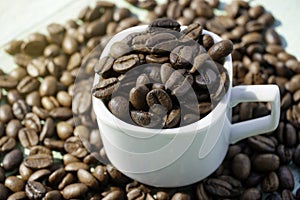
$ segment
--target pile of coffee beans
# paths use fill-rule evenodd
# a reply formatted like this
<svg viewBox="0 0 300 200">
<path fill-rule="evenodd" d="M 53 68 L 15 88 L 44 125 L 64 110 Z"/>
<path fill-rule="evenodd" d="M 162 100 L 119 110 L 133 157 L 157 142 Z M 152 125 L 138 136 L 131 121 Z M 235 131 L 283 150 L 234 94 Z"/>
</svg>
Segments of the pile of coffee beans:
<svg viewBox="0 0 300 200">
<path fill-rule="evenodd" d="M 23 40 L 14 40 L 5 47 L 6 51 L 13 56 L 17 67 L 7 74 L 0 70 L 0 96 L 1 100 L 0 113 L 0 199 L 18 200 L 33 199 L 86 199 L 90 200 L 103 199 L 142 199 L 153 200 L 222 199 L 300 199 L 300 189 L 295 185 L 298 181 L 292 174 L 300 170 L 300 84 L 300 63 L 295 57 L 284 50 L 279 36 L 272 26 L 275 21 L 274 17 L 261 6 L 252 6 L 243 1 L 233 1 L 225 6 L 225 14 L 216 16 L 213 11 L 218 8 L 219 0 L 189 0 L 169 1 L 163 4 L 157 4 L 153 1 L 131 1 L 135 5 L 149 10 L 149 15 L 143 23 L 149 23 L 157 18 L 166 17 L 177 20 L 181 25 L 200 24 L 203 28 L 216 33 L 233 42 L 233 84 L 278 84 L 281 94 L 281 115 L 279 127 L 275 131 L 243 140 L 229 147 L 226 158 L 217 170 L 204 180 L 186 187 L 174 188 L 156 188 L 139 183 L 124 176 L 113 166 L 107 162 L 94 114 L 91 108 L 91 91 L 94 74 L 102 49 L 114 34 L 129 27 L 142 23 L 127 8 L 117 8 L 114 4 L 106 2 L 98 2 L 95 6 L 83 8 L 77 19 L 70 20 L 63 24 L 54 23 L 49 25 L 45 34 L 33 33 Z M 258 103 L 243 103 L 233 109 L 233 123 L 265 115 L 270 112 L 268 104 Z"/>
<path fill-rule="evenodd" d="M 207 115 L 218 103 L 221 98 L 225 95 L 229 85 L 229 77 L 227 71 L 223 66 L 225 57 L 229 55 L 233 49 L 233 43 L 229 40 L 225 40 L 215 43 L 211 35 L 206 34 L 202 34 L 202 26 L 199 24 L 192 24 L 180 32 L 180 25 L 177 21 L 167 18 L 160 18 L 153 21 L 148 27 L 147 31 L 129 34 L 124 40 L 115 42 L 110 49 L 109 55 L 102 58 L 97 66 L 95 70 L 100 76 L 99 83 L 94 86 L 93 91 L 94 96 L 106 101 L 109 109 L 114 115 L 127 122 L 144 127 L 153 128 L 172 128 L 192 123 L 197 121 Z"/>
</svg>

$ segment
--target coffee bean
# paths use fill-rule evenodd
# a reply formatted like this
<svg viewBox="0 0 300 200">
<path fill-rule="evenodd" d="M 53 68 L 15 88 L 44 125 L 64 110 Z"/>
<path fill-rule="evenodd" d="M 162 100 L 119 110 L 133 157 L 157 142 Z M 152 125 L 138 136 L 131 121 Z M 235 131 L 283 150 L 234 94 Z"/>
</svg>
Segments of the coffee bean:
<svg viewBox="0 0 300 200">
<path fill-rule="evenodd" d="M 9 192 L 7 188 L 1 183 L 0 184 L 0 199 L 3 200 L 7 199 L 8 195 L 9 197 Z"/>
<path fill-rule="evenodd" d="M 101 81 L 93 87 L 92 92 L 95 97 L 100 98 L 102 99 L 107 98 L 112 95 L 113 92 L 117 89 L 119 84 L 118 83 L 118 79 L 116 78 L 108 78 L 110 79 L 106 79 L 102 81 Z"/>
<path fill-rule="evenodd" d="M 57 81 L 55 77 L 51 76 L 46 76 L 48 77 L 45 77 L 39 88 L 39 92 L 41 96 L 50 96 L 55 94 L 57 89 Z"/>
<path fill-rule="evenodd" d="M 63 51 L 66 53 L 70 55 L 74 53 L 74 51 L 75 53 L 78 47 L 77 46 L 77 40 L 76 42 L 75 38 L 68 36 L 66 36 L 63 40 L 62 45 Z"/>
<path fill-rule="evenodd" d="M 62 199 L 62 195 L 61 194 L 58 190 L 53 190 L 48 192 L 47 192 L 43 198 L 45 200 L 49 200 L 53 199 L 60 200 Z"/>
<path fill-rule="evenodd" d="M 292 159 L 292 150 L 283 145 L 279 145 L 277 148 L 277 152 L 276 150 L 278 157 L 279 155 L 280 161 L 280 163 L 284 164 L 288 164 Z"/>
<path fill-rule="evenodd" d="M 24 77 L 22 80 L 21 80 L 17 86 L 17 90 L 22 94 L 26 94 L 31 92 L 35 90 L 39 87 L 40 83 L 37 79 L 29 76 Z"/>
<path fill-rule="evenodd" d="M 205 181 L 204 182 L 204 186 L 206 190 L 207 191 L 211 194 L 222 198 L 238 196 L 241 192 L 239 189 L 241 186 L 240 182 L 239 182 L 235 179 L 231 177 L 226 176 L 222 176 L 222 177 L 217 179 L 215 178 L 210 178 Z"/>
<path fill-rule="evenodd" d="M 146 195 L 145 194 L 143 191 L 137 188 L 135 188 L 131 190 L 127 193 L 127 198 L 128 200 L 139 199 L 144 199 Z"/>
<path fill-rule="evenodd" d="M 0 107 L 0 120 L 5 123 L 9 121 L 13 118 L 13 115 L 11 106 L 10 106 L 6 104 L 2 105 Z"/>
<path fill-rule="evenodd" d="M 45 138 L 44 141 L 44 145 L 50 149 L 52 150 L 63 151 L 64 147 L 64 141 L 60 140 L 51 139 L 49 138 Z"/>
<path fill-rule="evenodd" d="M 65 107 L 70 107 L 72 104 L 72 97 L 65 91 L 59 91 L 57 94 L 56 98 L 60 105 L 64 106 Z"/>
<path fill-rule="evenodd" d="M 103 57 L 99 62 L 98 61 L 95 67 L 95 72 L 99 74 L 100 75 L 102 75 L 107 72 L 111 69 L 115 60 L 115 59 L 109 56 L 107 56 Z"/>
<path fill-rule="evenodd" d="M 79 183 L 76 183 L 69 185 L 64 188 L 62 192 L 63 197 L 66 199 L 79 198 L 84 196 L 88 190 L 88 188 L 85 184 Z"/>
<path fill-rule="evenodd" d="M 26 128 L 33 129 L 39 132 L 40 130 L 41 132 L 41 123 L 39 118 L 36 114 L 32 113 L 27 113 L 25 117 L 24 122 Z"/>
<path fill-rule="evenodd" d="M 17 101 L 21 99 L 22 99 L 21 95 L 16 89 L 12 89 L 7 92 L 7 96 L 6 97 L 9 104 L 11 105 Z"/>
<path fill-rule="evenodd" d="M 98 180 L 101 185 L 105 185 L 108 181 L 108 177 L 109 178 L 105 167 L 101 165 L 97 165 L 99 166 L 95 167 L 93 174 L 94 177 Z"/>
<path fill-rule="evenodd" d="M 86 185 L 90 188 L 94 189 L 98 189 L 99 188 L 99 184 L 96 178 L 89 172 L 83 169 L 79 169 L 77 172 L 77 176 L 80 182 Z"/>
<path fill-rule="evenodd" d="M 265 172 L 277 170 L 279 167 L 280 161 L 278 156 L 274 154 L 260 154 L 256 156 L 252 162 L 254 169 L 260 172 Z"/>
<path fill-rule="evenodd" d="M 106 166 L 106 169 L 109 175 L 113 182 L 117 183 L 118 184 L 125 184 L 129 182 L 129 179 L 119 171 L 113 166 L 109 164 L 109 165 Z"/>
<path fill-rule="evenodd" d="M 179 46 L 173 49 L 171 53 L 170 54 L 170 60 L 171 64 L 177 68 L 182 68 L 187 66 L 191 64 L 194 58 L 194 56 L 197 52 L 197 46 L 195 45 L 191 46 L 187 46 L 183 45 L 184 46 Z"/>
<path fill-rule="evenodd" d="M 23 190 L 25 185 L 24 181 L 15 176 L 8 176 L 5 181 L 4 185 L 13 192 L 18 192 Z"/>
<path fill-rule="evenodd" d="M 22 44 L 24 42 L 21 40 L 13 40 L 11 41 L 7 44 L 5 45 L 4 50 L 11 55 L 16 55 L 14 54 L 20 53 Z"/>
<path fill-rule="evenodd" d="M 281 45 L 281 41 L 279 36 L 278 34 L 274 29 L 270 28 L 268 29 L 267 29 L 265 33 L 264 38 L 267 44 L 270 44 Z"/>
<path fill-rule="evenodd" d="M 251 162 L 248 156 L 245 154 L 240 153 L 235 156 L 234 157 L 232 163 L 232 171 L 235 177 L 239 179 L 239 180 L 243 180 L 248 179 L 246 178 L 250 175 L 251 167 Z"/>
<path fill-rule="evenodd" d="M 275 151 L 275 146 L 274 142 L 270 139 L 264 136 L 254 136 L 247 139 L 249 146 L 256 150 L 260 152 L 271 153 Z"/>
<path fill-rule="evenodd" d="M 11 171 L 18 167 L 21 162 L 22 162 L 23 158 L 23 154 L 20 149 L 15 149 L 11 151 L 5 155 L 2 162 L 3 164 L 3 168 L 8 171 Z"/>
<path fill-rule="evenodd" d="M 168 128 L 172 128 L 177 126 L 180 121 L 181 116 L 181 112 L 180 109 L 173 109 L 170 113 L 165 121 L 165 127 Z"/>
<path fill-rule="evenodd" d="M 26 148 L 29 147 L 33 146 L 38 144 L 39 138 L 38 140 L 37 130 L 30 128 L 24 128 L 19 131 L 18 136 L 20 142 L 22 146 Z"/>
<path fill-rule="evenodd" d="M 109 101 L 108 106 L 111 112 L 116 116 L 122 119 L 126 119 L 127 116 L 128 118 L 129 110 L 129 104 L 127 99 L 121 96 L 118 96 L 114 97 Z M 140 101 L 142 99 L 134 98 L 132 99 Z M 132 97 L 132 94 L 131 95 Z"/>
<path fill-rule="evenodd" d="M 293 193 L 289 190 L 286 189 L 282 191 L 282 199 L 290 200 L 294 200 L 295 199 Z"/>
<path fill-rule="evenodd" d="M 208 51 L 209 56 L 214 60 L 217 61 L 219 61 L 227 56 L 232 52 L 233 48 L 233 43 L 231 41 L 227 40 L 222 40 L 222 41 L 215 43 Z"/>
<path fill-rule="evenodd" d="M 57 125 L 56 130 L 57 128 L 57 134 L 60 139 L 64 140 L 70 137 L 73 133 L 73 127 L 69 124 L 66 122 L 59 122 Z"/>
<path fill-rule="evenodd" d="M 31 155 L 25 158 L 24 162 L 25 166 L 26 166 L 33 169 L 41 169 L 46 168 L 52 165 L 53 163 L 53 159 L 51 155 L 45 154 L 39 154 L 35 155 Z"/>
<path fill-rule="evenodd" d="M 17 144 L 15 139 L 7 136 L 4 136 L 0 138 L 0 152 L 7 152 L 13 149 L 16 145 Z"/>
<path fill-rule="evenodd" d="M 66 173 L 66 177 L 65 175 L 58 186 L 58 189 L 61 190 L 67 186 L 75 182 L 75 177 L 71 174 L 73 173 L 68 173 L 67 175 Z"/>
<path fill-rule="evenodd" d="M 188 36 L 188 40 L 192 39 L 193 40 L 198 40 L 202 33 L 202 29 L 203 30 L 201 25 L 194 23 L 196 24 L 192 24 L 188 26 L 188 27 L 184 30 L 180 32 L 184 35 L 180 37 L 182 38 L 180 39 L 184 38 L 187 39 Z"/>
<path fill-rule="evenodd" d="M 124 72 L 128 71 L 134 67 L 139 64 L 139 59 L 138 55 L 134 54 L 129 54 L 131 55 L 127 55 L 117 58 L 119 59 L 116 59 L 113 65 L 113 70 L 119 73 L 126 73 Z"/>
<path fill-rule="evenodd" d="M 262 181 L 262 190 L 265 192 L 275 192 L 279 187 L 279 180 L 277 174 L 274 172 L 270 172 Z"/>
<path fill-rule="evenodd" d="M 32 181 L 28 181 L 25 188 L 26 194 L 30 199 L 41 199 L 43 198 L 47 191 L 43 184 L 39 183 L 41 182 Z"/>
<path fill-rule="evenodd" d="M 262 198 L 262 195 L 260 190 L 256 188 L 248 188 L 248 189 L 244 191 L 241 197 L 241 200 L 248 200 L 250 199 L 254 200 L 258 200 Z"/>
<path fill-rule="evenodd" d="M 78 158 L 82 158 L 87 155 L 87 151 L 83 145 L 81 139 L 79 137 L 73 136 L 75 137 L 70 137 L 65 141 L 64 146 L 65 151 L 66 151 L 72 155 L 78 157 Z"/>
<path fill-rule="evenodd" d="M 180 31 L 180 25 L 176 20 L 169 18 L 160 18 L 155 20 L 151 23 L 149 25 L 148 31 L 152 32 L 152 31 L 157 29 L 154 28 L 160 28 L 173 30 L 178 31 Z"/>
<path fill-rule="evenodd" d="M 18 81 L 23 80 L 21 79 L 27 75 L 27 73 L 25 69 L 20 67 L 17 67 L 13 69 L 9 72 L 9 76 L 14 79 Z"/>
<path fill-rule="evenodd" d="M 114 58 L 118 58 L 124 55 L 129 53 L 130 51 L 131 53 L 131 48 L 126 44 L 122 42 L 117 42 L 113 44 L 110 49 L 110 55 Z"/>
<path fill-rule="evenodd" d="M 110 192 L 103 198 L 103 200 L 118 199 L 125 199 L 125 195 L 123 191 L 119 190 L 115 190 Z"/>
<path fill-rule="evenodd" d="M 281 189 L 286 189 L 293 190 L 294 188 L 295 183 L 294 182 L 294 178 L 292 173 L 289 167 L 285 166 L 281 166 L 278 170 L 278 171 L 277 175 L 278 173 L 279 184 Z"/>
<path fill-rule="evenodd" d="M 19 169 L 19 173 L 21 176 L 22 180 L 27 181 L 32 174 L 33 172 L 31 169 L 25 166 L 24 162 L 23 161 L 20 165 Z"/>
<path fill-rule="evenodd" d="M 0 167 L 0 183 L 3 183 L 6 177 L 4 168 Z M 0 189 L 0 191 L 1 191 L 1 190 Z"/>
<path fill-rule="evenodd" d="M 73 115 L 71 108 L 65 107 L 56 107 L 51 110 L 49 114 L 50 116 L 51 117 L 55 119 L 66 120 L 72 117 Z"/>
<path fill-rule="evenodd" d="M 36 171 L 32 173 L 28 179 L 28 181 L 42 181 L 48 177 L 51 172 L 50 170 L 46 169 L 43 169 Z"/>
<path fill-rule="evenodd" d="M 27 195 L 26 195 L 25 191 L 20 191 L 15 193 L 14 193 L 10 195 L 7 199 L 8 200 L 17 200 L 15 199 L 20 200 L 24 200 L 28 199 Z"/>
<path fill-rule="evenodd" d="M 21 120 L 25 118 L 25 115 L 29 112 L 30 108 L 29 107 L 25 101 L 20 99 L 21 100 L 19 100 L 13 104 L 12 109 L 14 115 L 17 119 Z"/>
</svg>

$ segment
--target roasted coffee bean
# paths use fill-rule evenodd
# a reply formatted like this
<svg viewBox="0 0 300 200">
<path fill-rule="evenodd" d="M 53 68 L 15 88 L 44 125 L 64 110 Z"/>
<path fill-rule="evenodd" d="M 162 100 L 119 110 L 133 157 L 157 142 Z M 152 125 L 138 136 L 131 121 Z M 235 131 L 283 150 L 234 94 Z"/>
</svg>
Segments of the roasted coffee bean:
<svg viewBox="0 0 300 200">
<path fill-rule="evenodd" d="M 55 94 L 57 89 L 57 81 L 55 77 L 51 76 L 46 76 L 48 77 L 45 77 L 39 88 L 39 92 L 41 96 L 50 96 Z"/>
<path fill-rule="evenodd" d="M 297 135 L 295 127 L 292 124 L 288 123 L 284 124 L 281 122 L 278 127 L 277 132 L 279 141 L 283 143 L 288 147 L 294 147 L 296 145 L 296 141 Z"/>
<path fill-rule="evenodd" d="M 6 104 L 2 105 L 0 107 L 0 120 L 4 123 L 8 122 L 9 121 L 13 118 L 13 112 L 11 106 L 10 106 Z"/>
<path fill-rule="evenodd" d="M 27 95 L 26 94 L 26 98 L 25 102 L 30 106 L 36 106 L 40 107 L 41 105 L 41 99 L 39 93 L 36 91 L 34 91 L 32 92 Z"/>
<path fill-rule="evenodd" d="M 180 31 L 180 25 L 176 20 L 168 18 L 160 18 L 155 20 L 151 23 L 149 25 L 148 31 L 152 32 L 153 31 L 157 30 L 157 28 L 169 29 L 171 30 Z"/>
<path fill-rule="evenodd" d="M 121 96 L 118 96 L 114 97 L 109 101 L 108 106 L 111 112 L 116 116 L 122 119 L 125 119 L 129 114 L 129 104 L 127 99 Z M 140 101 L 141 99 L 136 98 L 133 100 L 137 100 Z M 129 98 L 131 99 L 130 96 Z M 134 107 L 136 107 L 135 105 Z M 132 94 L 131 95 L 132 97 Z"/>
<path fill-rule="evenodd" d="M 259 154 L 254 158 L 252 162 L 254 169 L 260 172 L 265 172 L 277 170 L 279 167 L 280 161 L 278 156 L 274 154 Z"/>
<path fill-rule="evenodd" d="M 261 152 L 270 153 L 274 152 L 275 150 L 275 146 L 274 142 L 270 139 L 264 136 L 255 136 L 248 138 L 247 143 L 248 141 L 249 146 L 257 151 Z"/>
<path fill-rule="evenodd" d="M 100 98 L 102 99 L 107 98 L 112 95 L 112 94 L 118 87 L 119 83 L 117 78 L 110 78 L 99 82 L 99 83 L 94 86 L 92 92 L 95 97 Z"/>
<path fill-rule="evenodd" d="M 249 158 L 246 154 L 245 154 L 240 153 L 235 156 L 234 157 L 232 163 L 232 171 L 235 177 L 239 179 L 239 180 L 243 180 L 247 179 L 250 174 L 251 168 L 251 162 Z"/>
<path fill-rule="evenodd" d="M 20 53 L 21 49 L 21 46 L 23 42 L 22 40 L 14 40 L 10 41 L 7 45 L 6 43 L 4 50 L 8 53 L 12 55 L 14 55 L 18 53 Z"/>
<path fill-rule="evenodd" d="M 225 176 L 221 176 L 221 177 L 217 179 L 215 178 L 210 178 L 205 181 L 204 182 L 204 186 L 206 190 L 207 191 L 211 194 L 219 197 L 224 198 L 239 196 L 241 192 L 240 190 L 241 186 L 241 183 L 235 179 L 231 177 Z"/>
<path fill-rule="evenodd" d="M 15 176 L 8 176 L 5 180 L 5 181 L 4 185 L 13 192 L 18 192 L 23 190 L 25 185 L 24 181 Z"/>
<path fill-rule="evenodd" d="M 4 168 L 0 167 L 0 183 L 3 183 L 6 177 Z M 1 190 L 0 189 L 0 191 L 1 191 Z"/>
<path fill-rule="evenodd" d="M 38 144 L 39 140 L 37 133 L 37 130 L 30 128 L 24 128 L 19 131 L 18 136 L 20 142 L 22 146 L 26 148 L 29 147 L 33 146 Z"/>
<path fill-rule="evenodd" d="M 50 170 L 46 169 L 43 169 L 36 171 L 30 175 L 30 178 L 29 176 L 28 181 L 42 181 L 47 177 L 48 177 L 51 172 Z"/>
<path fill-rule="evenodd" d="M 117 42 L 113 44 L 110 49 L 110 55 L 114 58 L 118 58 L 122 56 L 131 52 L 131 47 L 126 44 L 122 42 Z"/>
<path fill-rule="evenodd" d="M 24 119 L 26 114 L 28 113 L 30 109 L 26 102 L 23 100 L 21 99 L 19 100 L 13 104 L 12 109 L 13 113 L 16 118 L 20 120 Z"/>
<path fill-rule="evenodd" d="M 7 92 L 7 96 L 6 97 L 9 104 L 11 105 L 17 101 L 21 99 L 22 99 L 21 95 L 16 89 L 12 89 Z"/>
<path fill-rule="evenodd" d="M 56 130 L 57 134 L 60 139 L 64 140 L 70 137 L 71 135 L 72 137 L 73 131 L 73 127 L 69 124 L 66 122 L 59 122 L 57 125 Z"/>
<path fill-rule="evenodd" d="M 294 165 L 300 166 L 300 145 L 297 145 L 297 146 L 294 152 L 293 157 L 293 162 L 296 164 Z"/>
<path fill-rule="evenodd" d="M 93 174 L 94 177 L 98 180 L 101 185 L 105 185 L 107 183 L 108 179 L 109 178 L 105 167 L 101 165 L 97 165 L 99 166 L 95 167 Z"/>
<path fill-rule="evenodd" d="M 125 195 L 124 192 L 118 189 L 113 191 L 112 191 L 108 193 L 108 194 L 104 196 L 103 200 L 118 199 L 125 199 Z"/>
<path fill-rule="evenodd" d="M 201 25 L 194 23 L 196 24 L 192 24 L 188 26 L 185 30 L 184 30 L 180 32 L 184 35 L 179 39 L 185 38 L 186 41 L 186 39 L 188 40 L 192 40 L 190 39 L 194 40 L 198 40 L 202 33 L 202 29 L 203 30 Z M 187 36 L 189 38 L 187 39 Z"/>
<path fill-rule="evenodd" d="M 34 146 L 30 148 L 30 150 L 29 155 L 44 154 L 52 155 L 50 154 L 52 154 L 50 149 L 44 146 Z"/>
<path fill-rule="evenodd" d="M 89 172 L 83 169 L 79 169 L 77 172 L 77 176 L 80 182 L 86 185 L 90 188 L 98 190 L 97 189 L 99 188 L 99 184 L 96 178 Z"/>
<path fill-rule="evenodd" d="M 28 199 L 28 198 L 25 191 L 19 191 L 21 192 L 17 192 L 10 195 L 7 199 L 8 200 L 17 200 L 15 199 L 20 200 L 24 200 Z"/>
<path fill-rule="evenodd" d="M 277 174 L 274 172 L 270 172 L 262 181 L 261 187 L 262 185 L 262 190 L 265 192 L 275 192 L 279 187 L 279 180 Z"/>
<path fill-rule="evenodd" d="M 193 45 L 194 46 L 188 46 L 182 45 L 184 46 L 179 46 L 173 49 L 171 53 L 170 54 L 170 60 L 171 64 L 177 68 L 182 68 L 187 66 L 191 64 L 194 58 L 194 56 L 197 52 L 197 46 Z"/>
<path fill-rule="evenodd" d="M 45 138 L 44 141 L 44 145 L 50 149 L 52 150 L 63 151 L 64 147 L 64 141 L 60 140 L 51 139 L 49 138 Z"/>
<path fill-rule="evenodd" d="M 180 121 L 181 116 L 181 112 L 180 109 L 176 109 L 172 110 L 165 121 L 165 128 L 172 128 L 177 126 Z"/>
<path fill-rule="evenodd" d="M 24 77 L 22 80 L 21 80 L 17 86 L 17 90 L 22 94 L 26 94 L 31 92 L 35 90 L 39 87 L 40 83 L 37 79 L 29 76 Z"/>
<path fill-rule="evenodd" d="M 295 200 L 293 193 L 289 190 L 286 189 L 282 191 L 282 199 L 289 200 Z"/>
<path fill-rule="evenodd" d="M 107 72 L 111 69 L 115 60 L 115 59 L 109 56 L 106 56 L 102 58 L 101 59 L 99 62 L 98 61 L 95 67 L 95 72 L 99 74 L 100 75 L 102 75 Z"/>
<path fill-rule="evenodd" d="M 153 89 L 148 93 L 146 97 L 146 101 L 149 107 L 159 104 L 160 105 L 167 111 L 170 111 L 172 107 L 172 102 L 170 97 L 164 90 L 160 89 Z"/>
<path fill-rule="evenodd" d="M 53 164 L 53 159 L 51 155 L 45 154 L 37 154 L 35 155 L 31 155 L 25 158 L 24 161 L 25 166 L 26 166 L 33 169 L 41 169 L 49 167 Z"/>
<path fill-rule="evenodd" d="M 29 168 L 25 166 L 24 162 L 23 162 L 20 164 L 19 171 L 20 176 L 21 174 L 22 180 L 27 181 L 32 174 L 33 173 L 32 169 Z"/>
<path fill-rule="evenodd" d="M 291 149 L 290 149 L 283 145 L 279 145 L 277 148 L 276 152 L 280 159 L 280 163 L 283 164 L 288 164 L 292 159 L 293 154 Z"/>
<path fill-rule="evenodd" d="M 229 40 L 222 40 L 222 41 L 215 43 L 208 51 L 209 56 L 214 60 L 216 61 L 220 61 L 221 60 L 227 56 L 232 52 L 233 48 L 233 43 Z"/>
<path fill-rule="evenodd" d="M 41 132 L 41 123 L 39 118 L 36 114 L 32 113 L 27 113 L 24 120 L 24 124 L 26 128 L 33 129 L 39 132 L 40 130 Z"/>
<path fill-rule="evenodd" d="M 1 182 L 0 184 L 0 199 L 3 200 L 7 199 L 7 198 L 9 195 L 9 191 Z"/>
<path fill-rule="evenodd" d="M 0 152 L 7 152 L 13 149 L 16 145 L 17 144 L 15 139 L 11 137 L 5 136 L 4 136 L 0 138 Z"/>
<path fill-rule="evenodd" d="M 24 68 L 18 67 L 16 68 L 15 68 L 9 72 L 9 76 L 18 81 L 23 80 L 21 79 L 27 75 L 27 74 L 26 70 Z"/>
<path fill-rule="evenodd" d="M 73 115 L 71 108 L 65 107 L 56 107 L 51 110 L 49 114 L 51 118 L 62 120 L 66 120 L 72 117 Z"/>
<path fill-rule="evenodd" d="M 47 192 L 43 198 L 43 200 L 50 200 L 54 199 L 58 200 L 62 200 L 62 196 L 60 192 L 57 190 L 53 190 L 48 192 Z"/>
<path fill-rule="evenodd" d="M 18 83 L 18 80 L 10 76 L 6 75 L 1 75 L 0 78 L 0 87 L 6 89 L 8 89 L 16 87 Z"/>
<path fill-rule="evenodd" d="M 76 183 L 69 185 L 64 188 L 62 192 L 63 197 L 66 199 L 79 198 L 84 196 L 88 190 L 88 187 L 85 185 L 81 183 Z"/>
<path fill-rule="evenodd" d="M 106 166 L 106 169 L 109 175 L 113 182 L 117 183 L 118 184 L 122 184 L 122 185 L 127 183 L 129 182 L 129 178 L 128 178 L 119 171 L 113 166 L 109 164 L 109 165 Z"/>
<path fill-rule="evenodd" d="M 294 178 L 292 173 L 289 167 L 285 166 L 281 166 L 278 170 L 278 171 L 277 175 L 278 173 L 279 185 L 281 189 L 284 189 L 293 190 L 294 188 L 295 183 L 294 182 Z"/>
<path fill-rule="evenodd" d="M 267 44 L 270 44 L 281 45 L 281 41 L 279 36 L 278 34 L 274 29 L 270 28 L 268 29 L 267 29 L 265 33 L 264 38 Z"/>
<path fill-rule="evenodd" d="M 25 187 L 26 195 L 31 199 L 42 199 L 46 193 L 47 191 L 43 184 L 39 183 L 41 182 L 32 181 L 28 181 Z"/>
<path fill-rule="evenodd" d="M 119 73 L 124 73 L 135 67 L 135 66 L 139 64 L 139 59 L 138 55 L 134 54 L 129 54 L 131 55 L 127 55 L 117 58 L 119 59 L 116 59 L 113 65 L 114 72 L 115 71 Z"/>
<path fill-rule="evenodd" d="M 245 190 L 241 196 L 241 200 L 247 200 L 251 199 L 254 200 L 258 200 L 262 198 L 262 195 L 260 190 L 256 188 L 247 188 L 249 189 Z"/>
<path fill-rule="evenodd" d="M 23 153 L 18 149 L 14 149 L 5 155 L 2 161 L 3 167 L 5 170 L 10 171 L 11 171 L 18 167 L 21 162 L 22 162 L 23 158 Z"/>
<path fill-rule="evenodd" d="M 78 137 L 74 136 L 69 138 L 65 141 L 64 148 L 67 152 L 74 156 L 79 157 L 77 158 L 82 158 L 87 155 L 87 151 L 83 145 L 81 139 Z"/>
</svg>

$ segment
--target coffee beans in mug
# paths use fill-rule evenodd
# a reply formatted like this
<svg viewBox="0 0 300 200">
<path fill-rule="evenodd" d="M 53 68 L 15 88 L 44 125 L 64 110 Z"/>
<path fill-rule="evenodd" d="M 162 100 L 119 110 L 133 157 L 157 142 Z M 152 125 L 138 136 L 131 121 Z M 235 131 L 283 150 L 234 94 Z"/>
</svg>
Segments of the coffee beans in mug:
<svg viewBox="0 0 300 200">
<path fill-rule="evenodd" d="M 97 66 L 95 71 L 100 75 L 99 83 L 94 86 L 93 91 L 94 96 L 103 100 L 107 105 L 109 110 L 116 116 L 129 123 L 150 128 L 173 128 L 181 126 L 181 124 L 187 125 L 197 120 L 185 120 L 181 119 L 181 113 L 190 114 L 191 111 L 182 111 L 180 98 L 190 91 L 199 91 L 198 85 L 204 89 L 204 93 L 208 94 L 213 102 L 213 108 L 217 103 L 226 93 L 229 80 L 226 69 L 222 66 L 225 57 L 233 51 L 233 42 L 226 40 L 211 45 L 207 54 L 204 47 L 197 42 L 202 36 L 202 26 L 198 24 L 191 24 L 184 30 L 180 32 L 180 25 L 174 20 L 166 18 L 154 20 L 148 27 L 147 32 L 135 33 L 128 35 L 125 40 L 117 42 L 112 45 L 108 56 L 104 57 Z M 210 112 L 198 112 L 199 118 L 202 118 Z M 198 106 L 190 110 L 198 110 Z M 142 68 L 145 62 L 149 64 Z M 224 75 L 219 73 L 224 71 Z M 199 99 L 198 103 L 202 103 Z"/>
</svg>

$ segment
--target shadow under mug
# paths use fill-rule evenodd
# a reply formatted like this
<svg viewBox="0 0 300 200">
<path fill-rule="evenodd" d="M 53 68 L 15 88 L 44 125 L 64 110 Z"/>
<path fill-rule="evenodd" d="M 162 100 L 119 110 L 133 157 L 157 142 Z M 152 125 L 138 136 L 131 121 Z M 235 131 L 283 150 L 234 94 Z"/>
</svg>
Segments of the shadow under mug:
<svg viewBox="0 0 300 200">
<path fill-rule="evenodd" d="M 119 119 L 112 114 L 101 100 L 93 97 L 93 108 L 97 117 L 97 121 L 100 131 L 106 153 L 111 163 L 125 175 L 142 183 L 154 186 L 165 187 L 177 187 L 192 184 L 205 178 L 217 169 L 225 157 L 229 145 L 247 137 L 272 131 L 278 126 L 280 113 L 280 95 L 278 86 L 274 85 L 248 85 L 232 87 L 232 62 L 230 54 L 225 60 L 224 66 L 227 70 L 230 78 L 230 82 L 228 90 L 226 94 L 214 109 L 204 118 L 192 124 L 177 128 L 167 129 L 152 129 L 131 125 Z M 233 124 L 231 122 L 232 107 L 236 106 L 239 102 L 269 102 L 271 106 L 271 114 L 263 117 Z M 135 32 L 142 32 L 146 30 L 147 25 L 143 25 L 127 29 L 117 34 L 111 39 L 102 52 L 101 58 L 108 55 L 111 46 L 115 41 L 120 41 L 129 34 Z M 223 39 L 211 32 L 203 30 L 203 33 L 211 35 L 216 43 Z M 94 85 L 99 81 L 99 75 L 95 74 Z"/>
</svg>

